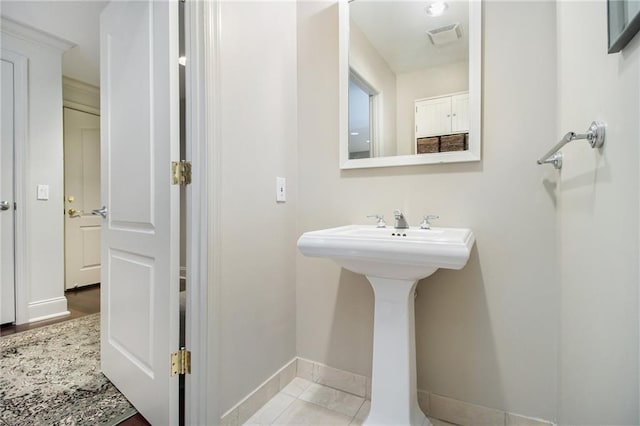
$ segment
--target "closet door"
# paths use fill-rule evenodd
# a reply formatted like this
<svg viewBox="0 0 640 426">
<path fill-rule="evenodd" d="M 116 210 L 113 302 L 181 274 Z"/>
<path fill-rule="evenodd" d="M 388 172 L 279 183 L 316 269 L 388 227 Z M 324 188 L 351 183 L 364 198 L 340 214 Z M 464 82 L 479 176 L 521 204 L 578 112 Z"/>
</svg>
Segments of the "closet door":
<svg viewBox="0 0 640 426">
<path fill-rule="evenodd" d="M 13 63 L 2 59 L 0 72 L 1 80 L 0 98 L 1 102 L 1 118 L 0 127 L 1 131 L 0 150 L 0 304 L 0 324 L 13 323 L 15 319 L 15 276 L 14 247 L 15 241 L 14 178 L 14 78 L 14 68 Z"/>
<path fill-rule="evenodd" d="M 108 4 L 101 15 L 101 175 L 103 210 L 102 245 L 101 324 L 101 360 L 104 373 L 150 423 L 157 425 L 178 425 L 178 376 L 171 376 L 171 353 L 178 350 L 179 324 L 179 187 L 171 184 L 171 161 L 179 159 L 178 14 L 177 1 L 119 0 Z"/>
</svg>

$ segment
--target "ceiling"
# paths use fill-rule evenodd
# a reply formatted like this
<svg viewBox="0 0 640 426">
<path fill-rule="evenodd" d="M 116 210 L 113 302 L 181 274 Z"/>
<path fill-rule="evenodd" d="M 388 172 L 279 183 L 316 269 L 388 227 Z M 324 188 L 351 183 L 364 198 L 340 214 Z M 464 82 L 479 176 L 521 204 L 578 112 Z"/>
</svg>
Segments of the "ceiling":
<svg viewBox="0 0 640 426">
<path fill-rule="evenodd" d="M 426 14 L 427 1 L 404 0 L 400 1 L 354 0 L 349 5 L 351 25 L 356 24 L 389 65 L 396 74 L 457 62 L 468 61 L 468 47 L 469 1 L 448 0 L 448 8 L 442 16 L 432 18 Z M 462 30 L 462 38 L 455 42 L 440 46 L 433 46 L 427 37 L 426 31 L 445 26 L 458 22 Z"/>
<path fill-rule="evenodd" d="M 109 1 L 98 1 L 100 0 L 54 1 L 1 0 L 1 15 L 71 42 L 76 45 L 63 54 L 63 75 L 99 87 L 99 14 Z"/>
</svg>

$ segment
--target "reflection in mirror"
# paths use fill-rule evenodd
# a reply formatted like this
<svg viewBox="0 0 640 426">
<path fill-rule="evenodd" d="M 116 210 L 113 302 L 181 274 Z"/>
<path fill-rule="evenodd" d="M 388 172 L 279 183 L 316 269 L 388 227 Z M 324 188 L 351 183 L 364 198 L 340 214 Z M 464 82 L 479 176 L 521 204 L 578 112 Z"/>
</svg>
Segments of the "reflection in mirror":
<svg viewBox="0 0 640 426">
<path fill-rule="evenodd" d="M 480 5 L 478 1 L 451 1 L 445 2 L 417 1 L 354 0 L 340 4 L 341 79 L 348 75 L 348 84 L 341 83 L 343 94 L 341 109 L 348 112 L 348 130 L 342 124 L 341 137 L 341 168 L 353 168 L 480 160 Z"/>
<path fill-rule="evenodd" d="M 349 83 L 349 159 L 369 158 L 374 157 L 377 150 L 375 145 L 377 141 L 374 129 L 377 123 L 376 109 L 375 107 L 378 100 L 376 90 L 369 85 L 355 74 L 350 72 Z"/>
</svg>

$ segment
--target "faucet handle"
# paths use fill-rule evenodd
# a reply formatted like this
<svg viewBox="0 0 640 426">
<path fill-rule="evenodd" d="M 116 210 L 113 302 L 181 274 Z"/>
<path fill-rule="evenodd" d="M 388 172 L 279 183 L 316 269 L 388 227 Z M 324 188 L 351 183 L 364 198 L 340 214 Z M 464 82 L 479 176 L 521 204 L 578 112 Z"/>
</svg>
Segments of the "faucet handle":
<svg viewBox="0 0 640 426">
<path fill-rule="evenodd" d="M 433 219 L 437 219 L 440 217 L 436 215 L 424 215 L 423 218 L 422 222 L 420 224 L 420 228 L 423 229 L 431 229 L 431 225 L 429 221 Z"/>
<path fill-rule="evenodd" d="M 386 227 L 386 223 L 384 220 L 384 215 L 381 215 L 376 214 L 372 215 L 367 215 L 367 218 L 376 218 L 377 220 L 377 224 L 375 225 L 379 228 L 384 228 Z"/>
</svg>

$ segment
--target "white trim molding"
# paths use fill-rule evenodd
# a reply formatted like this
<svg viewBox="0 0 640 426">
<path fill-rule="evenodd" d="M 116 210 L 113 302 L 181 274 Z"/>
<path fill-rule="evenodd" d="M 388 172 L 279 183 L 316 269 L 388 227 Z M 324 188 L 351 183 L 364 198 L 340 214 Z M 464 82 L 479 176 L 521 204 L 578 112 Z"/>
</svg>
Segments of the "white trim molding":
<svg viewBox="0 0 640 426">
<path fill-rule="evenodd" d="M 244 424 L 247 420 L 290 382 L 295 376 L 315 383 L 370 400 L 371 378 L 341 370 L 316 362 L 297 357 L 290 361 L 224 414 L 218 422 L 223 426 L 238 426 Z M 462 401 L 447 397 L 425 390 L 418 390 L 418 400 L 420 407 L 428 417 L 462 426 L 483 425 L 516 426 L 556 426 L 553 422 L 541 419 L 519 415 Z"/>
<path fill-rule="evenodd" d="M 25 209 L 27 197 L 26 188 L 27 177 L 24 165 L 28 163 L 29 156 L 28 151 L 28 58 L 15 52 L 0 48 L 0 57 L 4 60 L 10 62 L 14 65 L 14 181 L 15 192 L 14 196 L 17 209 L 15 217 L 15 253 L 14 251 L 16 324 L 21 324 L 29 322 L 28 297 L 28 290 L 31 279 L 30 272 L 26 265 L 29 251 L 28 242 L 28 232 Z"/>
<path fill-rule="evenodd" d="M 28 303 L 28 322 L 32 322 L 44 320 L 58 317 L 70 314 L 67 310 L 67 300 L 65 296 Z"/>
<path fill-rule="evenodd" d="M 292 381 L 297 375 L 298 358 L 295 358 L 287 363 L 234 406 L 222 415 L 219 421 L 214 423 L 226 426 L 238 426 L 244 424 L 254 414 L 272 398 Z"/>
<path fill-rule="evenodd" d="M 63 52 L 71 48 L 76 46 L 76 44 L 70 41 L 43 31 L 28 25 L 5 17 L 0 17 L 0 28 L 2 32 L 8 34 L 25 41 L 34 42 Z"/>
<path fill-rule="evenodd" d="M 201 141 L 204 148 L 201 156 L 207 163 L 201 165 L 202 171 L 201 179 L 206 183 L 200 192 L 207 195 L 201 200 L 206 226 L 202 233 L 206 238 L 201 245 L 201 268 L 205 268 L 208 274 L 202 285 L 200 302 L 207 306 L 207 317 L 201 321 L 206 321 L 206 328 L 201 334 L 207 341 L 206 352 L 208 356 L 206 359 L 210 367 L 207 372 L 208 391 L 207 409 L 206 413 L 208 424 L 215 424 L 220 420 L 221 410 L 219 402 L 222 390 L 220 386 L 220 371 L 222 367 L 220 363 L 220 323 L 222 275 L 222 243 L 221 236 L 222 222 L 221 218 L 222 168 L 221 117 L 222 113 L 220 56 L 221 34 L 221 1 L 205 2 L 204 17 L 204 73 L 202 77 L 208 83 L 204 86 L 205 102 L 205 118 L 206 140 Z"/>
<path fill-rule="evenodd" d="M 62 76 L 63 90 L 63 106 L 76 110 L 86 112 L 91 114 L 100 115 L 100 92 L 99 88 L 68 77 Z"/>
<path fill-rule="evenodd" d="M 186 346 L 191 351 L 192 369 L 198 374 L 187 375 L 185 385 L 186 398 L 185 415 L 185 424 L 217 424 L 220 418 L 219 406 L 218 331 L 218 299 L 216 291 L 219 287 L 219 266 L 214 259 L 220 259 L 220 251 L 214 248 L 217 211 L 217 196 L 220 180 L 215 178 L 219 173 L 217 138 L 219 91 L 218 53 L 219 39 L 219 1 L 185 2 L 185 44 L 187 60 L 185 71 L 186 101 L 186 159 L 192 163 L 192 184 L 186 188 L 187 246 L 185 271 L 186 279 Z"/>
</svg>

